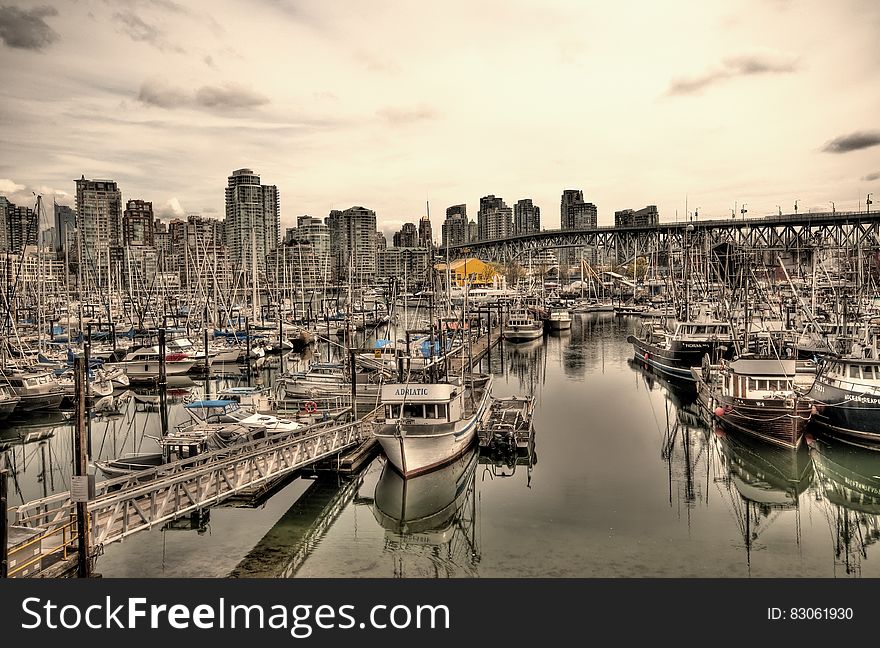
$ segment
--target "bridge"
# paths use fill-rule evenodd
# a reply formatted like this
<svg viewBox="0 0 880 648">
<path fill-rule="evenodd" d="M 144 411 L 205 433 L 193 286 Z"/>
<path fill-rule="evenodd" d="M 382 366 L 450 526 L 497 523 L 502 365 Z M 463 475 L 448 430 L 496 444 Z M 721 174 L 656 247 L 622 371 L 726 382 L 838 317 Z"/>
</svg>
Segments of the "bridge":
<svg viewBox="0 0 880 648">
<path fill-rule="evenodd" d="M 448 251 L 450 259 L 474 257 L 487 261 L 505 263 L 545 249 L 594 247 L 603 249 L 620 261 L 630 260 L 640 255 L 677 251 L 690 247 L 709 249 L 723 243 L 745 248 L 781 251 L 808 250 L 820 247 L 875 249 L 880 245 L 880 212 L 828 212 L 822 213 L 794 214 L 753 218 L 679 221 L 647 226 L 604 226 L 591 229 L 565 230 L 551 230 L 449 246 L 438 248 L 438 258 L 445 259 Z"/>
</svg>

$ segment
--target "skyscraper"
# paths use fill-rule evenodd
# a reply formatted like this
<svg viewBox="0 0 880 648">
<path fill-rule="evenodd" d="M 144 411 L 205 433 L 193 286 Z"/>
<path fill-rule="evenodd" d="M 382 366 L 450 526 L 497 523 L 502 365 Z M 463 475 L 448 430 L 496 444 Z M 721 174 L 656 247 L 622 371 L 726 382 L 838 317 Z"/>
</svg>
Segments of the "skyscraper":
<svg viewBox="0 0 880 648">
<path fill-rule="evenodd" d="M 418 247 L 433 248 L 433 242 L 432 225 L 428 216 L 424 216 L 419 220 L 418 231 Z"/>
<path fill-rule="evenodd" d="M 513 234 L 526 234 L 540 231 L 540 208 L 534 205 L 531 199 L 521 199 L 514 205 L 514 223 Z"/>
<path fill-rule="evenodd" d="M 584 202 L 583 190 L 565 189 L 562 194 L 560 206 L 560 226 L 562 230 L 587 229 L 595 229 L 597 225 L 597 208 L 595 204 Z M 582 254 L 573 248 L 559 250 L 559 261 L 564 264 L 572 264 L 576 255 Z M 589 260 L 595 260 L 595 251 L 591 248 L 583 248 Z"/>
<path fill-rule="evenodd" d="M 649 205 L 644 208 L 637 210 L 628 209 L 615 211 L 615 226 L 619 227 L 638 226 L 653 226 L 659 224 L 659 213 L 655 205 Z"/>
<path fill-rule="evenodd" d="M 446 211 L 446 218 L 442 226 L 442 246 L 459 245 L 467 242 L 467 220 L 466 205 L 461 204 L 450 206 Z"/>
<path fill-rule="evenodd" d="M 513 210 L 506 205 L 502 198 L 491 195 L 480 198 L 480 207 L 477 218 L 479 239 L 484 240 L 505 237 L 512 233 Z"/>
<path fill-rule="evenodd" d="M 76 227 L 76 212 L 70 206 L 54 204 L 55 234 L 55 251 L 62 254 L 65 248 L 73 244 L 72 238 L 68 241 L 68 236 L 72 237 L 73 233 Z"/>
<path fill-rule="evenodd" d="M 90 267 L 95 270 L 99 285 L 105 285 L 109 277 L 110 249 L 122 246 L 122 195 L 115 181 L 85 179 L 83 175 L 76 183 L 76 222 L 79 238 L 73 257 L 77 259 L 83 268 Z M 83 258 L 78 258 L 81 253 Z"/>
<path fill-rule="evenodd" d="M 361 206 L 354 206 L 342 211 L 332 209 L 326 221 L 329 231 L 333 270 L 337 279 L 349 279 L 349 261 L 356 277 L 363 278 L 375 277 L 377 265 L 376 228 L 376 215 L 374 211 Z"/>
<path fill-rule="evenodd" d="M 230 261 L 235 265 L 247 269 L 251 267 L 252 251 L 255 251 L 257 267 L 265 271 L 266 255 L 278 245 L 280 237 L 280 204 L 278 188 L 273 185 L 261 185 L 259 176 L 250 169 L 243 168 L 234 171 L 228 178 L 228 183 L 225 191 L 226 215 L 224 226 L 226 244 L 228 248 Z"/>
</svg>

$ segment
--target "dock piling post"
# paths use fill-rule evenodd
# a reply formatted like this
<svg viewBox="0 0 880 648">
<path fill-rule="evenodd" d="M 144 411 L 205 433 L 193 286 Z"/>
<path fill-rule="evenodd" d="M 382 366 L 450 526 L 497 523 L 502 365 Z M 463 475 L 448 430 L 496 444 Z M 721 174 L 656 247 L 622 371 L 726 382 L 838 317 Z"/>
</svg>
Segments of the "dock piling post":
<svg viewBox="0 0 880 648">
<path fill-rule="evenodd" d="M 0 510 L 4 512 L 2 524 L 0 527 L 0 578 L 7 578 L 8 574 L 8 519 L 6 512 L 8 509 L 8 487 L 7 476 L 8 472 L 5 468 L 0 470 Z"/>
<path fill-rule="evenodd" d="M 75 381 L 76 423 L 74 434 L 74 476 L 82 477 L 87 475 L 88 457 L 85 450 L 86 424 L 86 407 L 87 369 L 85 356 L 74 358 Z M 90 574 L 88 551 L 89 540 L 88 536 L 87 501 L 78 501 L 76 505 L 77 511 L 78 561 L 77 575 L 81 578 L 88 578 Z"/>
</svg>

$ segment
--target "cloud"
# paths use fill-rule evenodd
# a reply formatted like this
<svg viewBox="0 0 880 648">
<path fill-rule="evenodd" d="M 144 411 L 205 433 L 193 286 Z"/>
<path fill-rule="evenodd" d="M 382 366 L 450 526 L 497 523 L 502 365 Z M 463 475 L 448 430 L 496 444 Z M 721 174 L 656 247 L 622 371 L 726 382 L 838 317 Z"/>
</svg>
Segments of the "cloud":
<svg viewBox="0 0 880 648">
<path fill-rule="evenodd" d="M 187 92 L 183 89 L 172 86 L 163 80 L 159 79 L 148 79 L 142 84 L 138 94 L 137 99 L 143 103 L 168 109 L 185 106 L 190 104 L 192 99 Z"/>
<path fill-rule="evenodd" d="M 195 93 L 195 101 L 197 105 L 208 108 L 228 109 L 252 107 L 262 105 L 269 102 L 268 98 L 244 87 L 230 83 L 226 83 L 221 86 L 203 86 Z"/>
<path fill-rule="evenodd" d="M 0 10 L 0 38 L 8 47 L 38 51 L 46 48 L 59 39 L 59 35 L 45 22 L 44 18 L 57 15 L 57 9 L 47 6 L 42 6 L 27 10 L 23 10 L 16 7 L 2 6 Z"/>
<path fill-rule="evenodd" d="M 6 195 L 20 192 L 25 189 L 25 185 L 21 185 L 16 183 L 10 179 L 0 178 L 0 195 Z"/>
<path fill-rule="evenodd" d="M 695 77 L 678 78 L 671 81 L 667 94 L 672 95 L 694 94 L 711 85 L 731 78 L 767 74 L 780 74 L 791 73 L 797 70 L 797 61 L 789 56 L 765 52 L 740 55 L 724 59 L 721 65 Z"/>
<path fill-rule="evenodd" d="M 880 172 L 875 172 L 867 175 L 861 178 L 862 181 L 869 182 L 880 180 Z"/>
<path fill-rule="evenodd" d="M 177 197 L 173 197 L 157 208 L 154 209 L 155 213 L 161 218 L 167 219 L 180 218 L 184 218 L 186 214 Z"/>
<path fill-rule="evenodd" d="M 186 107 L 215 110 L 221 111 L 230 109 L 254 107 L 268 103 L 268 98 L 247 88 L 231 83 L 225 83 L 219 86 L 203 86 L 194 92 L 170 84 L 163 79 L 153 78 L 143 82 L 137 96 L 138 100 L 145 104 L 167 109 Z"/>
<path fill-rule="evenodd" d="M 172 51 L 180 53 L 185 53 L 184 49 L 178 45 L 169 43 L 165 37 L 162 31 L 155 26 L 147 23 L 132 11 L 127 11 L 123 12 L 118 12 L 113 15 L 113 20 L 122 25 L 122 31 L 128 35 L 131 39 L 137 42 L 145 42 L 162 51 Z"/>
<path fill-rule="evenodd" d="M 436 111 L 429 107 L 425 106 L 420 106 L 412 108 L 397 108 L 387 107 L 377 111 L 377 115 L 392 124 L 404 124 L 437 119 L 438 115 Z"/>
<path fill-rule="evenodd" d="M 846 135 L 840 136 L 826 143 L 821 151 L 832 153 L 844 153 L 871 147 L 880 144 L 880 131 L 858 131 Z"/>
</svg>

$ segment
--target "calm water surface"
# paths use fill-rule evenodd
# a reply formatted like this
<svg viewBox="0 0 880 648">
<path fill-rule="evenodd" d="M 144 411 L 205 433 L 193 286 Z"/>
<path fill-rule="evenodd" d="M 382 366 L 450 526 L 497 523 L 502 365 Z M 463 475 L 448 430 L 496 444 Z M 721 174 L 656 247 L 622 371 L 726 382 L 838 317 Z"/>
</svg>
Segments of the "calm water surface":
<svg viewBox="0 0 880 648">
<path fill-rule="evenodd" d="M 353 577 L 515 577 L 566 576 L 825 577 L 880 576 L 880 553 L 874 546 L 880 536 L 880 454 L 818 439 L 811 448 L 788 452 L 738 435 L 724 434 L 703 421 L 692 394 L 655 376 L 635 363 L 625 338 L 639 322 L 609 314 L 575 315 L 571 331 L 548 335 L 542 340 L 497 348 L 481 367 L 495 374 L 495 394 L 535 394 L 536 449 L 531 461 L 499 466 L 473 454 L 440 471 L 405 482 L 379 456 L 354 478 L 308 475 L 294 480 L 258 508 L 217 507 L 198 519 L 187 518 L 107 546 L 96 568 L 106 577 L 184 576 Z M 10 488 L 14 504 L 68 488 L 71 427 L 57 417 L 4 423 L 7 440 L 30 434 L 28 443 L 9 442 L 5 454 L 17 477 Z M 160 430 L 155 406 L 135 397 L 120 405 L 121 414 L 99 415 L 92 423 L 93 454 L 100 457 L 152 449 L 150 437 Z M 187 420 L 181 403 L 204 394 L 204 384 L 183 383 L 172 395 L 171 424 Z M 211 382 L 207 388 L 244 383 L 241 376 Z"/>
</svg>

